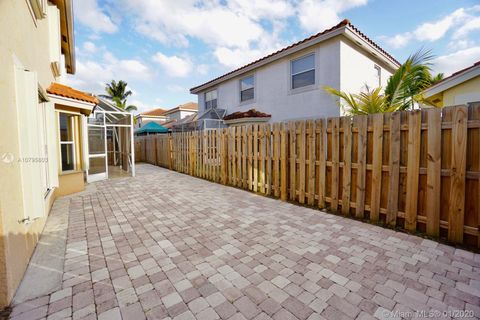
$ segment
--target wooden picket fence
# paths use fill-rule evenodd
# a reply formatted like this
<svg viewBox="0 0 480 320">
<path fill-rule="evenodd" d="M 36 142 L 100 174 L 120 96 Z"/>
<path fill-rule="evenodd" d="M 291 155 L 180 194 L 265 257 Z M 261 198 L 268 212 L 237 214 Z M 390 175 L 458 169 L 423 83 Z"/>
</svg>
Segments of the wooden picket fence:
<svg viewBox="0 0 480 320">
<path fill-rule="evenodd" d="M 266 195 L 328 210 L 332 212 L 414 232 L 447 239 L 451 242 L 480 247 L 479 225 L 480 221 L 480 105 L 421 110 L 364 116 L 344 117 L 270 124 L 256 124 L 212 130 L 141 137 L 136 139 L 137 161 L 143 161 L 194 176 L 256 192 Z"/>
</svg>

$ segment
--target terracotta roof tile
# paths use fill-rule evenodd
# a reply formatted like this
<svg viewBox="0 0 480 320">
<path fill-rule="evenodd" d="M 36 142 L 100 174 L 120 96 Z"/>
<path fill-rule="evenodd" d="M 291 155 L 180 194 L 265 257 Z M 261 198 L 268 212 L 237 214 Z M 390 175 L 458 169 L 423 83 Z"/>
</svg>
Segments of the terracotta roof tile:
<svg viewBox="0 0 480 320">
<path fill-rule="evenodd" d="M 352 24 L 348 19 L 345 19 L 336 25 L 330 28 L 309 37 L 288 46 L 252 62 L 211 80 L 195 87 L 191 88 L 190 92 L 194 91 L 199 88 L 206 85 L 228 76 L 231 74 L 246 68 L 259 62 L 276 55 L 281 53 L 287 50 L 324 35 L 334 31 L 343 27 L 350 27 L 351 30 L 355 32 L 361 37 L 381 52 L 398 65 L 401 65 L 397 60 L 372 40 L 368 37 Z"/>
<path fill-rule="evenodd" d="M 239 111 L 225 116 L 222 120 L 231 120 L 245 118 L 267 118 L 271 117 L 271 115 L 258 111 L 254 109 L 250 109 L 250 110 L 243 112 Z"/>
<path fill-rule="evenodd" d="M 198 110 L 198 104 L 194 102 L 189 102 L 185 104 L 183 104 L 178 106 L 178 108 L 182 109 L 197 110 Z"/>
<path fill-rule="evenodd" d="M 63 97 L 77 100 L 91 103 L 98 104 L 98 99 L 95 97 L 87 93 L 77 90 L 65 85 L 59 83 L 53 82 L 47 89 L 47 93 L 52 94 Z"/>
<path fill-rule="evenodd" d="M 164 114 L 166 110 L 161 108 L 156 108 L 142 113 L 139 115 L 146 116 L 160 116 Z"/>
<path fill-rule="evenodd" d="M 184 109 L 195 111 L 199 110 L 198 109 L 198 104 L 193 102 L 189 102 L 184 104 L 183 104 L 171 109 L 165 111 L 166 114 L 168 114 L 172 113 L 181 109 L 186 110 Z"/>
</svg>

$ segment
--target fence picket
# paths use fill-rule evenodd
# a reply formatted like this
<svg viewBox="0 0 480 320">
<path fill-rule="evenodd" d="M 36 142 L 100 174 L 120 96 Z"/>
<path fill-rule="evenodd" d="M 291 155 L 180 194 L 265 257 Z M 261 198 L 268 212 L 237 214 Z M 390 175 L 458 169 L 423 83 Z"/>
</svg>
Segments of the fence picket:
<svg viewBox="0 0 480 320">
<path fill-rule="evenodd" d="M 290 200 L 294 201 L 296 198 L 296 123 L 292 121 L 288 123 L 289 127 L 289 151 L 290 157 L 289 155 L 290 169 Z"/>
<path fill-rule="evenodd" d="M 386 224 L 391 227 L 395 228 L 398 210 L 398 203 L 399 187 L 400 183 L 399 179 L 400 165 L 400 133 L 401 115 L 398 111 L 390 115 L 389 124 L 390 129 L 389 140 L 390 147 L 389 154 L 389 178 L 388 199 L 386 217 Z"/>
<path fill-rule="evenodd" d="M 428 133 L 427 144 L 428 148 L 427 163 L 427 191 L 426 212 L 427 216 L 426 231 L 429 236 L 438 236 L 440 229 L 440 211 L 441 189 L 441 109 L 430 109 L 427 115 L 428 127 Z"/>
<path fill-rule="evenodd" d="M 452 116 L 452 147 L 451 170 L 451 182 L 449 208 L 449 221 L 448 239 L 456 243 L 463 243 L 464 223 L 465 193 L 465 183 L 467 152 L 467 108 L 463 106 L 454 108 Z"/>
<path fill-rule="evenodd" d="M 332 133 L 331 137 L 332 149 L 332 172 L 331 177 L 332 175 L 331 182 L 331 200 L 330 207 L 333 212 L 337 212 L 338 208 L 338 200 L 339 178 L 339 154 L 340 150 L 339 139 L 339 132 L 340 118 L 334 118 L 330 120 L 331 125 L 331 129 Z"/>
<path fill-rule="evenodd" d="M 319 160 L 318 196 L 318 207 L 321 209 L 325 208 L 326 194 L 326 174 L 327 140 L 327 127 L 325 119 L 318 120 L 319 134 L 318 144 Z"/>
<path fill-rule="evenodd" d="M 382 177 L 382 163 L 383 141 L 383 114 L 376 114 L 372 116 L 373 126 L 373 143 L 372 166 L 371 193 L 370 214 L 370 218 L 373 222 L 377 222 L 379 219 L 380 209 L 381 195 L 382 185 L 381 187 Z"/>
<path fill-rule="evenodd" d="M 407 155 L 407 165 L 408 169 L 407 174 L 407 189 L 406 198 L 405 221 L 405 229 L 411 231 L 415 231 L 417 226 L 418 189 L 419 173 L 421 126 L 421 114 L 420 110 L 415 110 L 409 114 L 408 148 Z"/>
<path fill-rule="evenodd" d="M 343 122 L 343 133 L 344 143 L 343 154 L 344 158 L 343 165 L 343 176 L 342 183 L 343 181 L 342 200 L 342 212 L 345 216 L 350 214 L 351 181 L 351 173 L 352 143 L 351 118 L 349 117 L 342 118 Z"/>
<path fill-rule="evenodd" d="M 315 200 L 315 181 L 316 159 L 316 123 L 310 119 L 307 123 L 308 135 L 308 162 L 309 160 L 308 169 L 308 204 L 313 207 Z"/>
</svg>

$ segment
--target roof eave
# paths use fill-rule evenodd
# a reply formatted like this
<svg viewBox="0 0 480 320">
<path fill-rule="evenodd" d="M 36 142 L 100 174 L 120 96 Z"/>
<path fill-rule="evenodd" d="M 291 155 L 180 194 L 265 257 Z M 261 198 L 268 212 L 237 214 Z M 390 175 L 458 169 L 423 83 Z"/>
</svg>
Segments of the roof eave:
<svg viewBox="0 0 480 320">
<path fill-rule="evenodd" d="M 342 34 L 345 33 L 346 26 L 342 26 L 337 29 L 327 33 L 288 49 L 261 60 L 246 67 L 233 72 L 217 79 L 194 88 L 190 89 L 190 94 L 196 94 L 203 91 L 207 89 L 215 86 L 227 80 L 231 79 L 265 65 L 285 57 L 299 51 Z"/>
<path fill-rule="evenodd" d="M 74 38 L 74 18 L 72 0 L 49 0 L 59 8 L 60 15 L 61 44 L 62 52 L 65 57 L 65 66 L 68 74 L 74 74 L 76 71 L 75 43 Z"/>
<path fill-rule="evenodd" d="M 197 94 L 215 86 L 223 82 L 239 76 L 246 73 L 292 54 L 337 36 L 342 35 L 353 41 L 367 51 L 375 56 L 382 61 L 394 71 L 400 66 L 400 63 L 380 50 L 375 46 L 362 37 L 348 24 L 321 35 L 303 43 L 299 44 L 280 52 L 272 54 L 272 56 L 265 58 L 246 66 L 233 71 L 225 75 L 196 87 L 190 89 L 190 94 Z"/>
<path fill-rule="evenodd" d="M 393 72 L 402 65 L 388 56 L 383 52 L 369 42 L 367 40 L 360 36 L 354 31 L 349 28 L 346 28 L 345 36 L 356 44 L 364 50 L 373 55 L 380 60 L 390 67 L 392 72 Z"/>
<path fill-rule="evenodd" d="M 450 77 L 444 81 L 442 81 L 424 90 L 422 94 L 425 98 L 429 98 L 435 95 L 451 88 L 469 80 L 475 77 L 480 76 L 480 65 L 478 65 L 466 70 L 465 71 Z"/>
</svg>

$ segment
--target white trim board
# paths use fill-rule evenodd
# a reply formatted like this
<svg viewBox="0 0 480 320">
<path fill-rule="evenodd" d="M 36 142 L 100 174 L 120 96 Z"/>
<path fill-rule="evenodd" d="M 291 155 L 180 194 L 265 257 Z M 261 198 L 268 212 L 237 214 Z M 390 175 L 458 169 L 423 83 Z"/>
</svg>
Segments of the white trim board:
<svg viewBox="0 0 480 320">
<path fill-rule="evenodd" d="M 427 98 L 431 97 L 439 93 L 447 90 L 474 78 L 480 75 L 480 64 L 473 67 L 449 78 L 427 89 L 422 94 Z"/>
<path fill-rule="evenodd" d="M 52 94 L 48 94 L 48 96 L 52 102 L 56 104 L 61 105 L 78 108 L 92 112 L 92 111 L 96 104 L 87 102 L 69 98 L 63 97 L 56 95 Z"/>
</svg>

